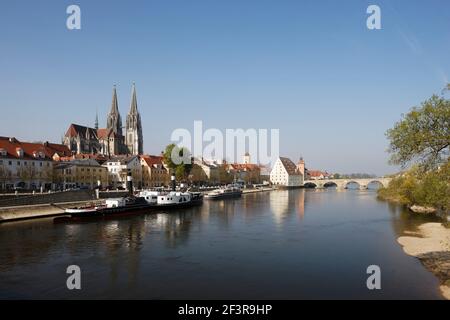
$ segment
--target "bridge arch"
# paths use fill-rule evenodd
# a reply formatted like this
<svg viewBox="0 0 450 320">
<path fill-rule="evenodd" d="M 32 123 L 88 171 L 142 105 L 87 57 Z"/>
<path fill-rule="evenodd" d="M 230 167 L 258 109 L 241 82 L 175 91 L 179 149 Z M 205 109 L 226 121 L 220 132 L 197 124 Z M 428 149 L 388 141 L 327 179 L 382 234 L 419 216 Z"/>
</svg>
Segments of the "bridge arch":
<svg viewBox="0 0 450 320">
<path fill-rule="evenodd" d="M 318 187 L 317 183 L 311 182 L 306 182 L 305 184 L 304 182 L 304 187 L 307 188 L 316 188 Z"/>
<path fill-rule="evenodd" d="M 328 181 L 324 183 L 323 186 L 325 188 L 332 187 L 336 187 L 337 189 L 338 185 L 336 182 L 332 181 Z"/>
<path fill-rule="evenodd" d="M 361 183 L 357 181 L 353 180 L 347 180 L 349 181 L 345 181 L 344 184 L 344 188 L 347 189 L 349 188 L 349 185 L 354 184 L 358 186 L 358 188 L 361 188 Z"/>
<path fill-rule="evenodd" d="M 377 185 L 379 187 L 384 187 L 385 185 L 380 180 L 376 179 L 368 181 L 367 186 L 372 185 Z"/>
</svg>

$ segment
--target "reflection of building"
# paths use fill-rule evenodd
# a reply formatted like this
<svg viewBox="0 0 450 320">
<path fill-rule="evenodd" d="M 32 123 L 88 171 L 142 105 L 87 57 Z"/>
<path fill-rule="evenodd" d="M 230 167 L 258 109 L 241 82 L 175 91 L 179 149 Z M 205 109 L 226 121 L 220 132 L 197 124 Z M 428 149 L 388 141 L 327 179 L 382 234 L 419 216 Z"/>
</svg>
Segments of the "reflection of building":
<svg viewBox="0 0 450 320">
<path fill-rule="evenodd" d="M 281 223 L 283 218 L 286 216 L 289 210 L 289 191 L 285 190 L 281 191 L 276 191 L 270 192 L 270 206 L 272 213 L 273 211 L 275 221 L 277 224 Z"/>
<path fill-rule="evenodd" d="M 270 174 L 270 179 L 271 183 L 278 186 L 291 187 L 298 187 L 303 185 L 304 178 L 300 168 L 296 165 L 288 158 L 283 157 L 279 157 L 275 163 Z"/>
<path fill-rule="evenodd" d="M 66 146 L 47 142 L 43 143 L 35 143 L 21 142 L 14 138 L 0 137 L 0 189 L 11 189 L 15 188 L 32 189 L 38 189 L 42 188 L 49 189 L 52 187 L 53 177 L 53 161 L 65 156 L 70 155 L 70 152 Z"/>
<path fill-rule="evenodd" d="M 297 196 L 298 196 L 298 198 L 296 202 L 296 207 L 297 213 L 301 220 L 302 218 L 303 220 L 305 213 L 305 190 L 303 189 L 301 190 L 300 190 Z"/>
</svg>

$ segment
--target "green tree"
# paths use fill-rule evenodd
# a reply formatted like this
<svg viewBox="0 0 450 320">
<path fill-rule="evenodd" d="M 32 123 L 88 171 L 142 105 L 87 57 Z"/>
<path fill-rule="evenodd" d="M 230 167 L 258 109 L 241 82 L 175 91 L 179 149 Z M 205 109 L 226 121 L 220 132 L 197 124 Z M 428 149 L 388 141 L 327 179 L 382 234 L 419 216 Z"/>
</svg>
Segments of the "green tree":
<svg viewBox="0 0 450 320">
<path fill-rule="evenodd" d="M 392 155 L 390 161 L 393 164 L 400 165 L 404 168 L 410 164 L 416 162 L 428 169 L 435 168 L 448 160 L 450 140 L 450 100 L 434 95 L 423 103 L 420 108 L 415 107 L 390 129 L 386 133 L 390 143 L 389 151 Z"/>
<path fill-rule="evenodd" d="M 6 189 L 6 183 L 9 182 L 11 175 L 11 171 L 3 164 L 1 164 L 0 167 L 0 189 Z"/>
<path fill-rule="evenodd" d="M 180 148 L 174 144 L 169 144 L 165 149 L 163 156 L 163 160 L 165 164 L 170 170 L 170 171 L 175 173 L 177 180 L 185 180 L 189 174 L 192 168 L 192 160 L 190 152 L 187 148 Z M 177 164 L 173 156 L 175 155 L 182 159 L 186 160 L 179 164 Z"/>
</svg>

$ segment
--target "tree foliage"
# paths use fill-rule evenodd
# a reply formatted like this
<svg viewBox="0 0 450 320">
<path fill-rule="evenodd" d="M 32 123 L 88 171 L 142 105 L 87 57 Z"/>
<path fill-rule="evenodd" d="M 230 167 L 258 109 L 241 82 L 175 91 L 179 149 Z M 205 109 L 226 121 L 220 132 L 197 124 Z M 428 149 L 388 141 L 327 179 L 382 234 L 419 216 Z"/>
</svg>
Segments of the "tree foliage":
<svg viewBox="0 0 450 320">
<path fill-rule="evenodd" d="M 192 168 L 192 164 L 190 151 L 186 148 L 181 148 L 173 144 L 169 144 L 165 149 L 163 156 L 163 160 L 165 164 L 175 175 L 177 180 L 181 181 L 186 179 L 190 172 Z M 176 155 L 181 158 L 183 158 L 190 161 L 183 162 L 178 164 L 172 156 Z"/>
<path fill-rule="evenodd" d="M 450 161 L 435 170 L 431 170 L 424 173 L 417 165 L 406 172 L 392 179 L 387 188 L 383 188 L 379 190 L 379 194 L 380 198 L 388 200 L 393 200 L 410 205 L 415 205 L 430 206 L 447 211 L 450 210 Z"/>
<path fill-rule="evenodd" d="M 386 134 L 390 142 L 389 152 L 393 155 L 391 155 L 390 163 L 405 167 L 412 163 L 416 162 L 427 168 L 434 168 L 446 162 L 449 156 L 450 134 L 450 100 L 434 95 L 429 99 L 422 103 L 421 107 L 416 107 L 406 114 L 401 121 L 397 122 L 393 128 L 388 130 Z"/>
</svg>

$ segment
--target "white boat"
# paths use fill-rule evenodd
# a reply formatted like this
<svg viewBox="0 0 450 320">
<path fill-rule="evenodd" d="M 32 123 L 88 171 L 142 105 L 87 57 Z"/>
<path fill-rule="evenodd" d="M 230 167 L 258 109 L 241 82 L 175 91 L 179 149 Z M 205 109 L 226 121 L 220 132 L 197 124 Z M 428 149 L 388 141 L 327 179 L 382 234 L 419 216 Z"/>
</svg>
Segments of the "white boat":
<svg viewBox="0 0 450 320">
<path fill-rule="evenodd" d="M 90 213 L 93 213 L 98 211 L 98 210 L 106 207 L 106 204 L 102 204 L 104 203 L 100 204 L 90 204 L 86 206 L 85 206 L 70 208 L 65 209 L 65 213 L 70 214 Z"/>
<path fill-rule="evenodd" d="M 205 195 L 205 199 L 218 200 L 218 199 L 231 198 L 241 197 L 242 193 L 242 192 L 241 188 L 236 185 L 228 185 L 227 187 L 215 190 Z"/>
<path fill-rule="evenodd" d="M 161 191 L 149 190 L 141 190 L 143 191 L 139 192 L 138 196 L 143 198 L 150 204 L 157 204 L 157 202 L 158 196 L 162 194 L 162 192 Z"/>
<path fill-rule="evenodd" d="M 203 197 L 201 193 L 188 192 L 174 191 L 167 192 L 167 191 L 144 190 L 139 193 L 138 196 L 143 198 L 153 207 L 162 207 L 166 208 L 173 207 L 184 207 L 196 205 L 202 203 Z"/>
</svg>

